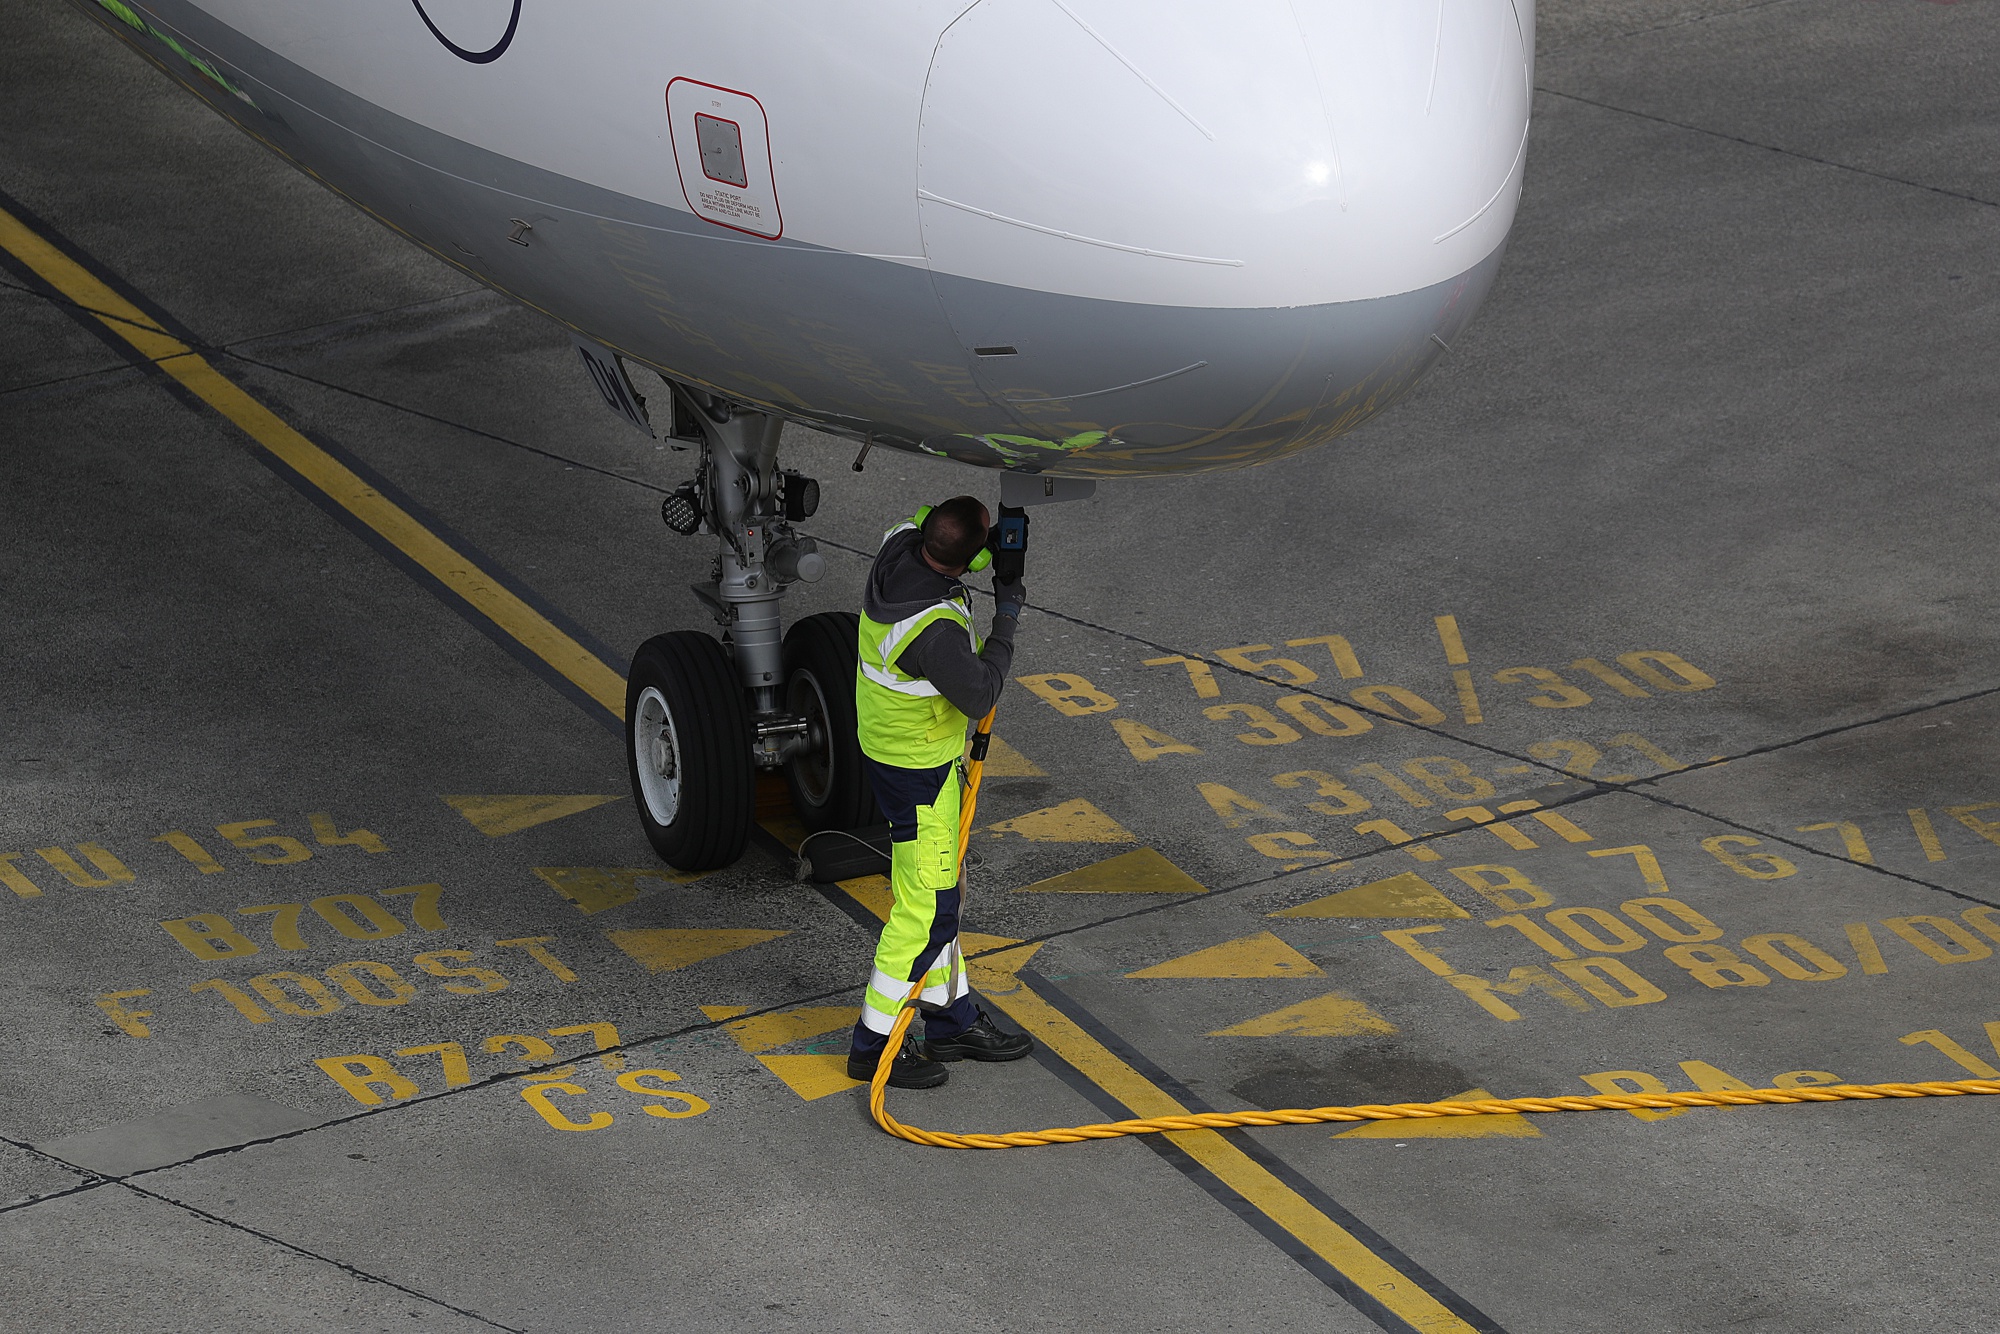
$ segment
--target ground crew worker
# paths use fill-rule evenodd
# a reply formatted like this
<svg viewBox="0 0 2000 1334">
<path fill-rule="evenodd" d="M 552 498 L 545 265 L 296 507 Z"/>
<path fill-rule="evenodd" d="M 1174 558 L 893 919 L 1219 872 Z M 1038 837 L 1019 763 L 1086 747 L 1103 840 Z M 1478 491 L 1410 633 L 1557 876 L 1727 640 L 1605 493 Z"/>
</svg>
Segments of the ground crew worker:
<svg viewBox="0 0 2000 1334">
<path fill-rule="evenodd" d="M 983 646 L 973 624 L 969 593 L 959 579 L 986 549 L 991 515 L 978 499 L 960 495 L 888 530 L 868 578 L 860 622 L 856 697 L 860 746 L 878 802 L 891 827 L 893 907 L 881 935 L 847 1065 L 850 1078 L 871 1079 L 891 1028 L 914 982 L 921 976 L 924 1041 L 907 1034 L 888 1082 L 898 1088 L 931 1088 L 946 1082 L 944 1061 L 1015 1061 L 1033 1050 L 1030 1037 L 999 1030 L 971 992 L 957 936 L 962 893 L 959 861 L 960 773 L 969 720 L 982 717 L 999 698 L 1012 661 L 1012 641 L 1025 596 L 1021 581 L 995 582 L 996 612 Z"/>
</svg>

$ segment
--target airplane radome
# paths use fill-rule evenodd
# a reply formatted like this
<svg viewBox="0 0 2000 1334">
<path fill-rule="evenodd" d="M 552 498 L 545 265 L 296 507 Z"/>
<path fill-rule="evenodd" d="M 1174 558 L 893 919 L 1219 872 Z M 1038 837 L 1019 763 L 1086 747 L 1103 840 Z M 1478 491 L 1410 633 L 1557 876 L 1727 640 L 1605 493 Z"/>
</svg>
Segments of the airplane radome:
<svg viewBox="0 0 2000 1334">
<path fill-rule="evenodd" d="M 947 0 L 830 7 L 743 0 L 724 6 L 642 0 L 149 0 L 84 0 L 258 137 L 434 252 L 638 363 L 795 420 L 977 463 L 1085 477 L 1180 472 L 1253 463 L 1333 438 L 1393 401 L 1445 350 L 1487 290 L 1513 218 L 1523 168 L 1534 16 L 1532 0 L 1242 0 L 1229 4 L 1095 0 Z"/>
<path fill-rule="evenodd" d="M 777 468 L 778 426 L 791 419 L 862 442 L 1006 470 L 1001 499 L 1017 504 L 1083 495 L 1094 479 L 1243 467 L 1329 441 L 1396 401 L 1447 350 L 1492 283 L 1515 212 L 1525 160 L 1535 21 L 1533 0 L 901 0 L 846 7 L 754 0 L 74 0 L 247 131 L 435 254 L 569 327 L 605 399 L 640 428 L 700 443 L 701 468 L 668 523 L 721 537 L 722 571 L 710 601 L 743 702 L 726 707 L 634 669 L 631 726 L 634 786 L 661 855 L 686 867 L 740 852 L 753 768 L 785 768 L 809 826 L 850 825 L 864 815 L 836 705 L 804 689 L 776 608 L 786 583 L 819 576 L 819 557 L 792 525 L 810 514 L 817 491 Z M 756 740 L 725 774 L 685 775 L 680 757 L 695 707 L 720 709 Z M 667 378 L 649 418 L 631 389 L 628 362 Z M 715 843 L 672 834 L 703 822 L 743 828 Z"/>
</svg>

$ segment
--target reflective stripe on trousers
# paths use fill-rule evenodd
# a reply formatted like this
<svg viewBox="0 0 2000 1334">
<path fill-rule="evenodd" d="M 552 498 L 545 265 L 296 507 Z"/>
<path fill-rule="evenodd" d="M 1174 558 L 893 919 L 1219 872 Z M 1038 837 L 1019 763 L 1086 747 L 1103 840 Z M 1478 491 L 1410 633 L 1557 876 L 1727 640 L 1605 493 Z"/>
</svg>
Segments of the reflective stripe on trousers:
<svg viewBox="0 0 2000 1334">
<path fill-rule="evenodd" d="M 925 981 L 920 998 L 929 1037 L 947 1037 L 961 1031 L 978 1018 L 958 943 L 958 917 L 961 898 L 958 858 L 960 786 L 956 763 L 929 769 L 905 769 L 868 759 L 866 763 L 880 804 L 891 825 L 891 912 L 883 928 L 854 1036 L 854 1050 L 864 1054 L 879 1050 L 912 985 L 920 975 Z"/>
</svg>

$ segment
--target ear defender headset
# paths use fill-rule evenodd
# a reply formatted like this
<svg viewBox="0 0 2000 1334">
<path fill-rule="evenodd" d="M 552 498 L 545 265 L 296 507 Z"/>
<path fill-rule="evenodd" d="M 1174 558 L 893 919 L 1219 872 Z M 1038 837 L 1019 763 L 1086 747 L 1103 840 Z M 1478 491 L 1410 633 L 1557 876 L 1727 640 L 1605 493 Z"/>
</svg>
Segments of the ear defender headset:
<svg viewBox="0 0 2000 1334">
<path fill-rule="evenodd" d="M 989 545 L 977 551 L 966 567 L 968 572 L 978 572 L 986 570 L 993 562 L 993 554 L 989 537 Z M 921 532 L 935 506 L 925 505 L 919 508 L 913 516 L 913 520 Z"/>
</svg>

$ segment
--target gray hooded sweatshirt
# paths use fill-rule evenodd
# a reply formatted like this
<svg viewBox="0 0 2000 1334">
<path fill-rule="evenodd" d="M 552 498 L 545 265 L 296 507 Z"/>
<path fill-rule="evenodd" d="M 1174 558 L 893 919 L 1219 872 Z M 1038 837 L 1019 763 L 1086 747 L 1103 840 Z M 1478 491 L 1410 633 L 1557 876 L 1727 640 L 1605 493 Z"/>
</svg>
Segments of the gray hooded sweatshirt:
<svg viewBox="0 0 2000 1334">
<path fill-rule="evenodd" d="M 957 623 L 935 622 L 914 637 L 897 657 L 896 666 L 907 675 L 928 679 L 947 701 L 974 720 L 981 719 L 1000 697 L 1011 665 L 1016 618 L 996 614 L 982 651 L 975 655 L 968 635 Z M 910 617 L 952 596 L 961 585 L 960 580 L 937 572 L 922 558 L 920 531 L 906 530 L 888 537 L 871 570 L 863 593 L 866 616 L 885 625 Z"/>
</svg>

